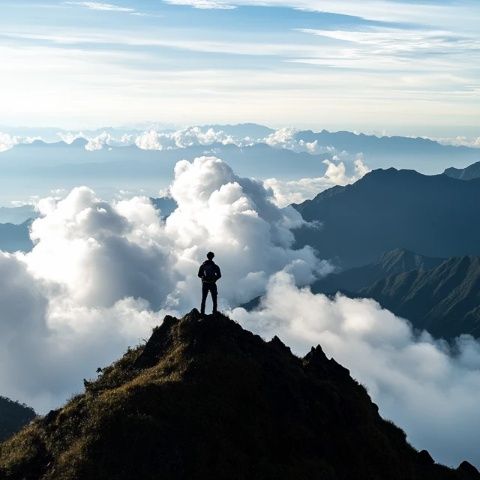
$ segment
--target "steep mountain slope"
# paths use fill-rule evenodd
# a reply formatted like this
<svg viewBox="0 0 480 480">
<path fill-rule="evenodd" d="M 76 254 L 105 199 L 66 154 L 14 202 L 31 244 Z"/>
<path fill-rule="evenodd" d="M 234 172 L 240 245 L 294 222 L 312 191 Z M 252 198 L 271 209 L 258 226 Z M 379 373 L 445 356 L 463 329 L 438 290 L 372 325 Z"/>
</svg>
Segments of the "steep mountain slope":
<svg viewBox="0 0 480 480">
<path fill-rule="evenodd" d="M 0 250 L 8 252 L 22 251 L 26 252 L 32 249 L 33 245 L 29 235 L 29 230 L 31 221 L 29 220 L 19 225 L 11 224 L 12 223 L 0 224 Z"/>
<path fill-rule="evenodd" d="M 318 250 L 321 257 L 336 259 L 345 268 L 353 267 L 371 263 L 384 252 L 398 248 L 410 250 L 429 257 L 447 257 L 480 254 L 480 179 L 465 181 L 454 179 L 445 175 L 425 176 L 414 171 L 389 169 L 373 171 L 354 184 L 344 187 L 335 187 L 320 194 L 314 199 L 295 206 L 306 220 L 321 222 L 322 228 L 303 228 L 297 231 L 296 238 L 299 245 L 310 244 Z"/>
<path fill-rule="evenodd" d="M 146 345 L 130 351 L 117 363 L 105 369 L 97 382 L 86 382 L 86 393 L 71 400 L 64 408 L 52 412 L 0 446 L 0 478 L 5 479 L 211 479 L 361 479 L 381 480 L 412 479 L 472 479 L 480 477 L 475 468 L 465 462 L 456 471 L 434 464 L 427 452 L 418 453 L 406 443 L 404 432 L 382 419 L 363 387 L 353 380 L 346 369 L 324 355 L 320 347 L 315 348 L 303 359 L 297 358 L 276 338 L 267 343 L 220 314 L 201 320 L 195 309 L 181 320 L 166 316 L 163 325 L 157 328 Z"/>
<path fill-rule="evenodd" d="M 6 398 L 0 396 L 0 442 L 4 441 L 25 426 L 34 419 L 36 415 L 33 409 Z"/>
<path fill-rule="evenodd" d="M 477 178 L 480 178 L 480 162 L 477 162 L 471 165 L 470 165 L 465 168 L 461 169 L 452 167 L 445 169 L 444 174 L 453 178 L 464 180 L 469 180 Z M 480 148 L 479 151 L 480 154 Z"/>
<path fill-rule="evenodd" d="M 436 268 L 429 270 L 416 270 L 391 276 L 378 282 L 371 286 L 360 290 L 359 296 L 375 299 L 383 306 L 398 315 L 408 319 L 416 328 L 428 330 L 434 336 L 446 338 L 452 338 L 462 334 L 470 334 L 476 337 L 480 337 L 480 257 L 465 257 L 448 259 Z"/>
<path fill-rule="evenodd" d="M 380 280 L 392 275 L 417 269 L 427 270 L 435 267 L 442 263 L 445 259 L 427 257 L 402 249 L 396 249 L 382 254 L 378 260 L 370 264 L 360 267 L 358 267 L 331 274 L 313 283 L 311 288 L 314 293 L 334 294 L 339 291 L 346 292 L 356 292 L 373 284 Z"/>
</svg>

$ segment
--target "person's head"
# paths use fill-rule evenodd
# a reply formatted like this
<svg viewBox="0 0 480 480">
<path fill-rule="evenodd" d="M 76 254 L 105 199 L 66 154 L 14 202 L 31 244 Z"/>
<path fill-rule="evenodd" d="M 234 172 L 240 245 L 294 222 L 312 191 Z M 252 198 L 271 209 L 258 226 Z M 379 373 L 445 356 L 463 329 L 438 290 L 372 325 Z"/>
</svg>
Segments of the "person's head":
<svg viewBox="0 0 480 480">
<path fill-rule="evenodd" d="M 207 255 L 208 260 L 213 260 L 214 256 L 215 256 L 213 252 L 208 252 Z"/>
</svg>

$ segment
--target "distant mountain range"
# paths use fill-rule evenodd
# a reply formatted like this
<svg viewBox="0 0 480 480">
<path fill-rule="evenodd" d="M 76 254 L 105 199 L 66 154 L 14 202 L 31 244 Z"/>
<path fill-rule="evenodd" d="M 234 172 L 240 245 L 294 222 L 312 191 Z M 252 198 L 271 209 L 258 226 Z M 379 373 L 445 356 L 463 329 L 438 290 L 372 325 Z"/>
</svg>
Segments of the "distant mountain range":
<svg viewBox="0 0 480 480">
<path fill-rule="evenodd" d="M 130 350 L 119 361 L 104 369 L 96 381 L 85 381 L 85 393 L 75 396 L 62 408 L 50 412 L 0 446 L 0 477 L 5 480 L 44 479 L 82 480 L 101 479 L 130 480 L 164 479 L 173 480 L 275 479 L 280 480 L 305 479 L 351 480 L 355 479 L 398 480 L 479 480 L 480 474 L 474 466 L 465 461 L 455 470 L 436 464 L 426 451 L 419 452 L 407 443 L 405 433 L 393 424 L 382 419 L 364 387 L 351 378 L 349 371 L 325 355 L 320 346 L 315 347 L 303 358 L 296 357 L 277 337 L 267 342 L 220 314 L 202 319 L 197 310 L 180 319 L 167 316 L 145 345 Z"/>
<path fill-rule="evenodd" d="M 22 428 L 29 423 L 35 418 L 36 414 L 33 409 L 6 398 L 0 396 L 0 442 L 4 441 L 20 430 Z"/>
<path fill-rule="evenodd" d="M 345 150 L 351 153 L 362 152 L 365 156 L 370 167 L 377 168 L 393 167 L 407 169 L 414 169 L 423 173 L 435 174 L 440 172 L 445 168 L 457 165 L 462 162 L 466 163 L 480 160 L 480 149 L 461 146 L 444 145 L 430 139 L 395 136 L 381 136 L 358 134 L 346 131 L 334 132 L 324 130 L 320 132 L 304 131 L 298 132 L 295 138 L 309 142 L 317 141 L 319 145 L 329 145 L 341 151 Z"/>
<path fill-rule="evenodd" d="M 416 252 L 424 256 L 444 258 L 455 256 L 480 255 L 480 179 L 465 181 L 452 178 L 446 175 L 427 176 L 411 170 L 398 170 L 393 169 L 372 171 L 354 184 L 343 187 L 337 186 L 321 193 L 312 200 L 294 206 L 306 220 L 316 224 L 311 227 L 303 227 L 296 232 L 297 246 L 310 245 L 316 248 L 321 258 L 332 259 L 344 268 L 350 268 L 374 262 L 384 252 L 399 248 Z"/>
<path fill-rule="evenodd" d="M 87 185 L 92 188 L 100 195 L 108 198 L 112 197 L 120 190 L 143 192 L 152 195 L 164 188 L 168 187 L 174 177 L 174 168 L 177 162 L 184 159 L 189 160 L 206 155 L 222 158 L 241 176 L 263 178 L 275 177 L 281 179 L 324 176 L 327 167 L 322 161 L 331 158 L 330 154 L 324 153 L 313 155 L 308 153 L 276 148 L 262 143 L 246 147 L 231 145 L 214 144 L 207 146 L 198 145 L 186 148 L 169 150 L 143 150 L 136 146 L 110 147 L 94 151 L 85 150 L 86 140 L 79 139 L 70 144 L 62 142 L 49 144 L 38 141 L 31 144 L 20 145 L 0 154 L 0 201 L 9 201 L 20 198 L 27 199 L 34 195 L 49 196 L 52 189 L 63 189 L 68 190 L 79 185 Z"/>
<path fill-rule="evenodd" d="M 190 160 L 203 155 L 216 155 L 229 163 L 238 175 L 263 179 L 274 177 L 281 180 L 286 180 L 324 176 L 327 166 L 321 162 L 334 156 L 339 159 L 348 158 L 347 169 L 353 170 L 352 160 L 359 152 L 364 154 L 366 164 L 371 168 L 414 168 L 424 173 L 439 173 L 448 167 L 461 167 L 466 164 L 480 160 L 480 149 L 443 145 L 437 142 L 421 138 L 395 137 L 380 137 L 349 132 L 301 131 L 284 141 L 280 138 L 266 139 L 275 131 L 265 126 L 253 124 L 234 125 L 208 125 L 201 127 L 204 131 L 211 128 L 241 140 L 239 145 L 253 144 L 246 146 L 219 143 L 213 135 L 212 143 L 182 147 L 164 148 L 160 150 L 142 150 L 134 144 L 129 146 L 105 145 L 99 150 L 86 150 L 87 140 L 79 137 L 71 143 L 62 142 L 48 143 L 41 140 L 19 144 L 0 154 L 0 202 L 28 198 L 32 195 L 46 196 L 53 189 L 69 189 L 80 184 L 87 184 L 104 196 L 120 189 L 138 191 L 142 189 L 151 195 L 171 183 L 175 162 L 184 159 Z M 136 130 L 133 135 L 143 133 Z"/>
</svg>

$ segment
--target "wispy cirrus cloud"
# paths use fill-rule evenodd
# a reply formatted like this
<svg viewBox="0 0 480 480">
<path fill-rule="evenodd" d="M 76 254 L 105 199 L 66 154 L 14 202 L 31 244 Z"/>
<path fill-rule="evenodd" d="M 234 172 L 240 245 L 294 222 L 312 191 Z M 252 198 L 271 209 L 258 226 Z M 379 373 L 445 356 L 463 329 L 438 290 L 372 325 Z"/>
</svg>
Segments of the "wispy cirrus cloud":
<svg viewBox="0 0 480 480">
<path fill-rule="evenodd" d="M 226 10 L 233 9 L 237 8 L 236 5 L 231 4 L 222 0 L 172 0 L 168 0 L 168 3 L 180 5 L 185 5 L 190 6 L 194 8 L 201 9 L 215 9 Z"/>
<path fill-rule="evenodd" d="M 448 53 L 455 52 L 455 53 L 468 51 L 476 52 L 480 51 L 480 39 L 476 36 L 454 34 L 450 31 L 406 28 L 388 28 L 375 26 L 367 29 L 357 30 L 300 29 L 301 32 L 369 48 L 372 53 L 395 55 Z"/>
<path fill-rule="evenodd" d="M 437 136 L 478 135 L 470 129 L 478 125 L 479 96 L 480 37 L 477 26 L 480 19 L 480 6 L 471 0 L 417 2 L 384 0 L 344 1 L 322 0 L 168 0 L 155 2 L 59 0 L 59 15 L 48 15 L 53 10 L 21 9 L 16 3 L 3 11 L 0 21 L 0 50 L 2 54 L 0 103 L 9 114 L 7 123 L 45 123 L 45 111 L 54 112 L 50 106 L 55 105 L 54 123 L 70 127 L 71 111 L 77 112 L 75 128 L 86 128 L 79 116 L 92 117 L 91 106 L 95 104 L 103 123 L 140 121 L 157 118 L 160 111 L 180 124 L 250 121 L 275 125 L 292 124 L 310 128 L 389 130 L 408 134 Z M 467 125 L 470 130 L 439 131 L 436 126 Z M 131 105 L 130 111 L 116 111 L 124 101 Z M 74 100 L 70 94 L 73 87 L 77 93 Z M 419 122 L 411 127 L 412 118 Z"/>
<path fill-rule="evenodd" d="M 83 7 L 92 10 L 106 11 L 115 12 L 133 13 L 137 13 L 135 9 L 130 7 L 125 7 L 114 4 L 100 2 L 84 1 L 67 1 L 63 4 L 67 5 Z"/>
<path fill-rule="evenodd" d="M 395 27 L 361 26 L 356 29 L 296 29 L 302 33 L 312 35 L 321 39 L 335 42 L 334 55 L 330 55 L 323 51 L 314 56 L 300 58 L 292 61 L 317 65 L 328 65 L 347 68 L 376 69 L 400 69 L 405 71 L 414 67 L 415 71 L 426 68 L 443 72 L 452 71 L 460 72 L 462 68 L 468 68 L 472 63 L 472 59 L 480 58 L 480 36 L 466 33 L 455 33 L 451 31 L 430 29 L 423 27 L 399 26 Z"/>
</svg>

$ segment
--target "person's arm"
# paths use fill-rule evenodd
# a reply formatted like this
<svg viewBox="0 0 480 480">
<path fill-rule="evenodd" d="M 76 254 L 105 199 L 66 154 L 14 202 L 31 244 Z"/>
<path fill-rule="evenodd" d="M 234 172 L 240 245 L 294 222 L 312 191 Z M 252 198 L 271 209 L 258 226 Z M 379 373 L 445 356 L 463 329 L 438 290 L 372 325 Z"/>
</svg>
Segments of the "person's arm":
<svg viewBox="0 0 480 480">
<path fill-rule="evenodd" d="M 201 265 L 198 272 L 198 276 L 199 278 L 203 278 L 203 265 Z"/>
<path fill-rule="evenodd" d="M 217 264 L 217 280 L 221 278 L 222 277 L 220 267 L 219 268 Z"/>
</svg>

